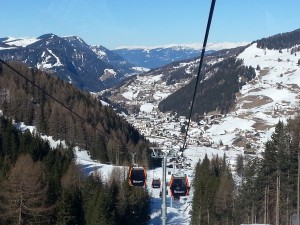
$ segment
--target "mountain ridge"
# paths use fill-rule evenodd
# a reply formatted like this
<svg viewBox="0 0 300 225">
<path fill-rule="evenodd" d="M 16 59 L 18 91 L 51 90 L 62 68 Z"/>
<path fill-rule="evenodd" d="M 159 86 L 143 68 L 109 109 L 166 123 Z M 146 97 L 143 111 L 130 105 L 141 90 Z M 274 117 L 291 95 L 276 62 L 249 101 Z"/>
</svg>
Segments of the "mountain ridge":
<svg viewBox="0 0 300 225">
<path fill-rule="evenodd" d="M 93 51 L 89 45 L 84 42 L 81 38 L 75 36 L 61 37 L 51 33 L 42 35 L 37 38 L 14 39 L 12 38 L 2 38 L 0 52 L 0 57 L 4 60 L 20 61 L 32 67 L 45 70 L 50 73 L 52 73 L 82 89 L 92 91 L 97 91 L 111 87 L 119 83 L 125 75 L 133 73 L 134 74 L 140 72 L 133 68 L 133 65 L 129 64 L 124 60 L 119 64 L 123 66 L 119 68 L 117 64 L 110 64 L 109 60 L 104 61 Z M 114 71 L 113 75 L 107 72 L 108 71 Z M 102 75 L 106 77 L 105 79 L 101 79 Z"/>
</svg>

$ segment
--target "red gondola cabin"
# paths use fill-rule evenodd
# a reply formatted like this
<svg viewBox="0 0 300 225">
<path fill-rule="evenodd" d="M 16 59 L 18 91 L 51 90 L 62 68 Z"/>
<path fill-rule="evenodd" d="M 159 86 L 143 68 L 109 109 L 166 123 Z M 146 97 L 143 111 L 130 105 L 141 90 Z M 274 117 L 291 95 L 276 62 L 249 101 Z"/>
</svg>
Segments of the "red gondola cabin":
<svg viewBox="0 0 300 225">
<path fill-rule="evenodd" d="M 129 185 L 132 186 L 140 186 L 145 187 L 146 185 L 146 181 L 147 175 L 145 167 L 135 167 L 131 166 L 129 169 L 129 173 L 128 175 L 129 181 Z"/>
<path fill-rule="evenodd" d="M 177 199 L 181 196 L 188 196 L 189 194 L 190 187 L 188 179 L 186 175 L 182 176 L 176 176 L 172 175 L 171 177 L 170 184 L 170 192 L 171 196 Z"/>
<path fill-rule="evenodd" d="M 152 188 L 160 188 L 161 186 L 161 182 L 160 178 L 156 179 L 153 178 L 152 182 L 151 186 L 152 184 Z"/>
</svg>

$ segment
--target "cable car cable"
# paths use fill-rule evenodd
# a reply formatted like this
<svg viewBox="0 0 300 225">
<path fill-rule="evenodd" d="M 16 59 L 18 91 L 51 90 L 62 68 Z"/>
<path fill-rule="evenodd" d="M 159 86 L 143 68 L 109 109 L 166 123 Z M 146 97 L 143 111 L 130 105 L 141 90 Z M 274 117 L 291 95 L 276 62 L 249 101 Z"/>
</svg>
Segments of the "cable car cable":
<svg viewBox="0 0 300 225">
<path fill-rule="evenodd" d="M 193 108 L 195 100 L 196 93 L 200 77 L 200 73 L 201 73 L 204 56 L 207 42 L 208 37 L 210 29 L 212 19 L 215 5 L 216 0 L 212 0 L 212 1 L 209 14 L 206 30 L 203 44 L 201 56 L 198 70 L 195 87 L 194 90 L 192 101 L 189 116 L 189 118 L 185 135 L 183 147 L 183 151 L 186 147 L 187 143 L 187 137 L 191 119 Z"/>
</svg>

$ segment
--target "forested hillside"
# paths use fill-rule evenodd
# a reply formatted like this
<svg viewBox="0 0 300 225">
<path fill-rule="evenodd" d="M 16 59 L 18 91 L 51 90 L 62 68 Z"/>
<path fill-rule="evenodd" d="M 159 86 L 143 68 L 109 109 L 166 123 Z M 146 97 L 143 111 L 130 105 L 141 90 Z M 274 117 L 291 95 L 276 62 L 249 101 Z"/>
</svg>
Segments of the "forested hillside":
<svg viewBox="0 0 300 225">
<path fill-rule="evenodd" d="M 137 152 L 137 162 L 147 166 L 148 153 L 146 140 L 132 126 L 114 112 L 112 108 L 101 105 L 100 101 L 93 97 L 89 94 L 78 90 L 71 85 L 57 78 L 35 69 L 30 69 L 23 64 L 13 62 L 9 64 L 59 101 L 82 117 L 87 123 L 73 114 L 67 109 L 63 107 L 56 101 L 48 97 L 45 93 L 33 86 L 33 85 L 4 65 L 0 65 L 0 108 L 5 116 L 13 119 L 17 122 L 23 122 L 28 125 L 34 125 L 40 133 L 51 136 L 55 139 L 65 140 L 69 146 L 79 146 L 89 151 L 93 159 L 97 159 L 103 162 L 116 162 L 116 152 L 121 150 L 120 159 L 120 163 L 129 162 L 130 152 Z"/>
<path fill-rule="evenodd" d="M 256 76 L 254 67 L 243 66 L 243 61 L 239 60 L 234 57 L 230 57 L 210 67 L 203 72 L 204 76 L 201 77 L 196 93 L 196 97 L 193 112 L 193 116 L 199 116 L 205 113 L 215 111 L 221 113 L 226 113 L 233 107 L 236 97 L 235 95 L 246 82 L 251 80 Z M 194 78 L 190 83 L 169 96 L 160 102 L 159 108 L 162 112 L 171 111 L 175 111 L 180 115 L 188 115 L 196 80 Z"/>
<path fill-rule="evenodd" d="M 264 152 L 262 158 L 245 156 L 240 155 L 236 161 L 235 171 L 230 171 L 226 162 L 226 156 L 223 159 L 217 158 L 210 160 L 206 157 L 196 165 L 194 185 L 195 191 L 193 201 L 192 224 L 287 224 L 291 224 L 292 218 L 296 216 L 297 202 L 297 190 L 298 174 L 300 118 L 299 116 L 295 119 L 289 120 L 287 125 L 280 121 L 277 125 L 275 131 L 270 140 L 266 143 Z M 232 172 L 236 174 L 235 184 L 233 180 Z"/>
<path fill-rule="evenodd" d="M 49 145 L 38 136 L 34 136 L 28 131 L 22 133 L 13 126 L 12 121 L 0 116 L 0 224 L 12 225 L 15 224 L 53 224 L 72 225 L 76 224 L 85 225 L 105 225 L 146 224 L 149 219 L 149 208 L 150 206 L 149 195 L 146 188 L 135 189 L 130 187 L 127 180 L 120 182 L 116 172 L 111 175 L 109 180 L 102 181 L 101 176 L 89 177 L 83 176 L 74 162 L 74 157 L 72 149 L 65 149 L 61 147 L 54 149 L 50 149 Z"/>
<path fill-rule="evenodd" d="M 263 48 L 278 50 L 291 48 L 295 46 L 300 44 L 300 29 L 298 29 L 290 32 L 282 33 L 266 38 L 261 39 L 257 41 L 257 47 L 264 49 Z"/>
</svg>

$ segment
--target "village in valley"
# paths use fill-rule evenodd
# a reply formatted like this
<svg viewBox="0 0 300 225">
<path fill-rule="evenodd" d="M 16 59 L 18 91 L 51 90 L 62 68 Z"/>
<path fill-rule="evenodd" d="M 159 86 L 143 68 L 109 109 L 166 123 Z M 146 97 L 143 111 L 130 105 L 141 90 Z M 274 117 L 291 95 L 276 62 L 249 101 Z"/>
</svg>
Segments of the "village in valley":
<svg viewBox="0 0 300 225">
<path fill-rule="evenodd" d="M 276 124 L 280 121 L 286 121 L 294 115 L 298 102 L 299 87 L 293 86 L 289 84 L 289 80 L 296 81 L 298 72 L 297 59 L 287 51 L 280 53 L 271 50 L 266 53 L 255 46 L 250 46 L 248 52 L 246 51 L 239 57 L 243 59 L 246 65 L 256 65 L 261 64 L 261 68 L 256 70 L 257 77 L 248 84 L 244 86 L 236 96 L 236 100 L 234 108 L 228 113 L 223 115 L 218 112 L 205 113 L 198 121 L 190 121 L 187 140 L 189 146 L 203 146 L 218 149 L 235 151 L 239 154 L 257 155 L 263 151 L 266 143 L 275 129 Z M 177 115 L 176 112 L 167 112 L 163 113 L 159 111 L 158 106 L 160 101 L 186 84 L 189 80 L 179 82 L 172 85 L 167 85 L 163 78 L 164 74 L 155 73 L 150 76 L 139 76 L 117 89 L 111 90 L 112 93 L 110 99 L 120 104 L 128 110 L 128 115 L 123 116 L 148 139 L 152 142 L 160 144 L 163 142 L 171 142 L 174 147 L 178 148 L 182 147 L 186 132 L 188 120 L 186 116 Z M 186 74 L 190 72 L 197 62 L 196 60 L 186 68 Z M 278 57 L 284 59 L 271 67 L 270 64 L 274 61 L 278 61 Z M 255 57 L 252 58 L 255 51 Z"/>
</svg>

